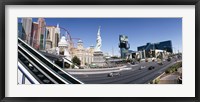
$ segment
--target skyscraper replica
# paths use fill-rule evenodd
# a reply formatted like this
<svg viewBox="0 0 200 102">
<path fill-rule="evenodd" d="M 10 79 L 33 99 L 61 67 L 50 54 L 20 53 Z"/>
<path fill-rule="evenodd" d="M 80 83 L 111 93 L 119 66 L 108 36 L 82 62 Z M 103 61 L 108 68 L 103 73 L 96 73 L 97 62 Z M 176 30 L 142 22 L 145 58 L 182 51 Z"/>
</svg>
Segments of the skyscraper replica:
<svg viewBox="0 0 200 102">
<path fill-rule="evenodd" d="M 37 43 L 39 46 L 39 50 L 44 50 L 44 43 L 46 40 L 44 36 L 45 36 L 46 30 L 46 23 L 44 18 L 38 18 L 38 35 L 40 35 L 36 37 L 39 37 L 37 39 Z"/>
<path fill-rule="evenodd" d="M 26 43 L 30 44 L 31 34 L 32 22 L 32 18 L 26 17 L 24 18 L 22 18 L 22 29 L 23 27 L 22 34 L 22 41 L 23 39 Z"/>
</svg>

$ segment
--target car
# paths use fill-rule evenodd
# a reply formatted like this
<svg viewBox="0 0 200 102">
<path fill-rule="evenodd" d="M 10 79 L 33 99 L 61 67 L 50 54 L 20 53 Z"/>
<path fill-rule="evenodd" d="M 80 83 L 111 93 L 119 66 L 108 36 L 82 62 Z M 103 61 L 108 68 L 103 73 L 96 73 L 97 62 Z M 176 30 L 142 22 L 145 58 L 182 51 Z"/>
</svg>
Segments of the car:
<svg viewBox="0 0 200 102">
<path fill-rule="evenodd" d="M 139 70 L 143 70 L 141 69 L 145 68 L 145 66 L 141 66 L 140 68 L 139 66 Z"/>
<path fill-rule="evenodd" d="M 155 68 L 154 66 L 151 66 L 147 69 L 151 70 Z"/>
<path fill-rule="evenodd" d="M 131 62 L 132 65 L 135 65 L 135 62 Z"/>
<path fill-rule="evenodd" d="M 163 62 L 158 62 L 159 65 L 163 65 Z"/>
<path fill-rule="evenodd" d="M 79 67 L 79 69 L 84 69 L 84 67 Z"/>
<path fill-rule="evenodd" d="M 120 72 L 112 72 L 108 74 L 108 77 L 118 76 L 121 75 Z"/>
<path fill-rule="evenodd" d="M 152 62 L 155 62 L 156 60 L 156 58 L 152 58 Z"/>
<path fill-rule="evenodd" d="M 171 61 L 171 58 L 168 58 L 167 60 L 168 62 Z"/>
</svg>

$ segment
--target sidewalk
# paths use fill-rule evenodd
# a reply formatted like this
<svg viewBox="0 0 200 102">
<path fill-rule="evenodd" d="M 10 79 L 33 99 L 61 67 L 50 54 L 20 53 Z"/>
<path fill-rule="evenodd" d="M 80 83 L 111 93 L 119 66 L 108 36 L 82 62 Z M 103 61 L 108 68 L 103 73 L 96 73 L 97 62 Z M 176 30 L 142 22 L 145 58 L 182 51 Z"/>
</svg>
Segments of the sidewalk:
<svg viewBox="0 0 200 102">
<path fill-rule="evenodd" d="M 161 78 L 158 84 L 177 84 L 178 82 L 178 77 L 180 76 L 171 74 L 169 75 L 168 75 L 164 77 Z"/>
<path fill-rule="evenodd" d="M 165 75 L 162 77 L 161 78 L 159 82 L 159 84 L 178 84 L 178 79 L 182 74 L 182 68 L 178 68 L 177 72 L 172 73 L 167 75 Z"/>
</svg>

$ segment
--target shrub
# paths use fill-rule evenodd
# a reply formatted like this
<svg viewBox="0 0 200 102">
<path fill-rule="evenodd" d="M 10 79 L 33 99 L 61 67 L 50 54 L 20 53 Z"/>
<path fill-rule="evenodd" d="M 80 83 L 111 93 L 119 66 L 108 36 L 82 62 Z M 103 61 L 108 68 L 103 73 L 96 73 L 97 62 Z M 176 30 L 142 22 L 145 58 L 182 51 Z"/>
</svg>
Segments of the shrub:
<svg viewBox="0 0 200 102">
<path fill-rule="evenodd" d="M 137 61 L 140 62 L 141 60 L 141 58 L 137 58 Z"/>
<path fill-rule="evenodd" d="M 75 64 L 80 66 L 81 62 L 81 60 L 76 56 L 75 55 L 72 59 L 72 62 Z"/>
<path fill-rule="evenodd" d="M 169 67 L 165 72 L 167 74 L 173 73 L 173 72 L 177 71 L 178 68 L 182 67 L 182 62 L 179 62 Z"/>
<path fill-rule="evenodd" d="M 71 66 L 72 69 L 76 67 L 75 66 L 73 63 Z"/>
<path fill-rule="evenodd" d="M 70 68 L 70 64 L 66 63 L 65 64 L 65 68 Z"/>
<path fill-rule="evenodd" d="M 170 73 L 170 70 L 166 70 L 165 73 L 168 74 Z"/>
<path fill-rule="evenodd" d="M 155 82 L 155 84 L 158 84 L 160 80 L 158 79 L 156 79 Z"/>
</svg>

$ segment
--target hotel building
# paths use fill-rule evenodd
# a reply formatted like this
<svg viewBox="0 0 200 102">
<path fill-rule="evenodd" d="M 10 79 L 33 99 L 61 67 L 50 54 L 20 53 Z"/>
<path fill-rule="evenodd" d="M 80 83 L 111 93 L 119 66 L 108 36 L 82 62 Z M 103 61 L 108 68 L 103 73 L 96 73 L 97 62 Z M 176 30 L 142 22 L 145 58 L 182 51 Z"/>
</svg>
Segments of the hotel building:
<svg viewBox="0 0 200 102">
<path fill-rule="evenodd" d="M 59 40 L 60 36 L 60 29 L 58 24 L 57 27 L 53 26 L 47 26 L 46 29 L 47 30 L 46 33 L 46 48 L 44 49 L 48 50 L 52 48 L 54 49 L 59 46 L 58 45 L 60 38 Z"/>
<path fill-rule="evenodd" d="M 37 39 L 39 35 L 38 32 L 38 23 L 37 22 L 33 22 L 32 24 L 32 28 L 31 39 L 31 46 L 36 49 L 38 50 L 39 49 L 39 45 L 37 45 Z"/>
<path fill-rule="evenodd" d="M 154 43 L 147 43 L 146 45 L 140 46 L 136 49 L 138 49 L 138 51 L 134 53 L 132 53 L 132 54 L 133 59 L 135 55 L 136 56 L 142 59 L 151 58 L 158 58 L 160 56 L 162 58 L 166 58 L 168 55 L 173 53 L 172 47 L 172 43 L 171 40 L 166 41 Z"/>
<path fill-rule="evenodd" d="M 94 47 L 95 46 L 91 46 L 88 48 L 84 48 L 83 43 L 80 39 L 77 44 L 77 48 L 73 48 L 72 51 L 72 55 L 73 57 L 76 56 L 81 60 L 81 66 L 84 66 L 92 63 L 93 61 Z"/>
<path fill-rule="evenodd" d="M 22 41 L 23 39 L 26 43 L 30 44 L 30 41 L 31 37 L 29 36 L 31 36 L 32 22 L 32 18 L 26 17 L 24 18 L 22 18 L 22 29 L 23 27 L 22 32 Z"/>
<path fill-rule="evenodd" d="M 38 35 L 36 41 L 37 39 L 37 45 L 39 45 L 39 50 L 44 50 L 44 44 L 45 38 L 44 40 L 45 32 L 46 27 L 45 29 L 46 26 L 46 23 L 44 18 L 38 18 L 38 31 L 39 37 Z"/>
</svg>

